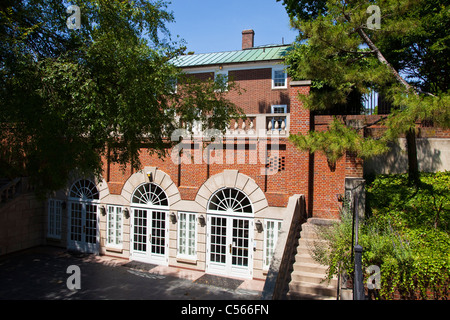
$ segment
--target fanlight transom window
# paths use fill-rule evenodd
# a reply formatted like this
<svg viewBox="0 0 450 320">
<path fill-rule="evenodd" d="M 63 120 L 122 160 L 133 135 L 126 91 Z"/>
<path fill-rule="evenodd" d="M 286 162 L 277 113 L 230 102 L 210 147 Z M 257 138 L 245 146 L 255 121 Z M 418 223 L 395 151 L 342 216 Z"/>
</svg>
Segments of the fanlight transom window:
<svg viewBox="0 0 450 320">
<path fill-rule="evenodd" d="M 132 198 L 132 203 L 148 205 L 159 206 L 168 206 L 168 199 L 166 194 L 163 189 L 159 186 L 155 184 L 151 183 L 146 183 L 138 187 L 135 191 Z"/>
<path fill-rule="evenodd" d="M 74 183 L 70 191 L 70 197 L 73 198 L 84 200 L 98 200 L 99 198 L 99 192 L 95 184 L 91 181 L 86 179 L 82 179 Z"/>
<path fill-rule="evenodd" d="M 248 197 L 241 191 L 237 189 L 233 188 L 225 188 L 219 190 L 212 195 L 209 202 L 208 208 L 209 210 L 218 211 L 229 213 L 237 213 L 252 214 L 253 210 L 252 205 Z"/>
</svg>

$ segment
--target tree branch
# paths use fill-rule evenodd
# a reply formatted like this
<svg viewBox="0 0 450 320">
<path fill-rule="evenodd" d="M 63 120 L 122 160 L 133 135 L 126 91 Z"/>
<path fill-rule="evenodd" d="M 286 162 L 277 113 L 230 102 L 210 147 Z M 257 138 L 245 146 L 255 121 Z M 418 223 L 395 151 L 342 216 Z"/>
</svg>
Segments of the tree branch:
<svg viewBox="0 0 450 320">
<path fill-rule="evenodd" d="M 417 94 L 413 87 L 407 82 L 403 79 L 397 71 L 387 60 L 383 55 L 376 45 L 374 44 L 370 38 L 360 26 L 356 30 L 360 36 L 363 40 L 374 53 L 379 61 L 387 66 L 390 70 L 398 82 L 399 82 L 404 86 L 407 91 L 412 91 L 416 94 Z M 346 13 L 345 12 L 343 13 L 346 19 L 350 22 L 350 16 Z"/>
</svg>

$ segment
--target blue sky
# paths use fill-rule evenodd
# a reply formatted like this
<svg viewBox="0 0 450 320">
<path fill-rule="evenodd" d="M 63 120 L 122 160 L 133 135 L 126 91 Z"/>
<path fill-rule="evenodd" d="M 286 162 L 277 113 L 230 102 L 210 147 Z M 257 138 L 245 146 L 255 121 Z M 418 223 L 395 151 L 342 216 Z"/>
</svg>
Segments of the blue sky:
<svg viewBox="0 0 450 320">
<path fill-rule="evenodd" d="M 275 0 L 172 0 L 167 9 L 174 12 L 175 22 L 168 25 L 173 41 L 178 35 L 187 42 L 187 50 L 202 53 L 236 50 L 241 50 L 241 31 L 247 29 L 253 29 L 255 33 L 255 46 L 271 44 L 281 44 L 284 37 L 284 44 L 292 43 L 295 39 L 297 32 L 291 29 L 289 23 L 289 18 L 282 3 Z"/>
</svg>

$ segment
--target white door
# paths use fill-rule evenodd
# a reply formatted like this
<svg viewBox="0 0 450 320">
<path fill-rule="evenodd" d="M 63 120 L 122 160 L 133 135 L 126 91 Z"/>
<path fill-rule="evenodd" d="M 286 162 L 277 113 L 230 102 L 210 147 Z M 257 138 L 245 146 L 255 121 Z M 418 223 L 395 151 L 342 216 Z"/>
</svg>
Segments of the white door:
<svg viewBox="0 0 450 320">
<path fill-rule="evenodd" d="M 214 274 L 248 278 L 252 278 L 253 258 L 253 253 L 251 245 L 253 242 L 253 223 L 252 219 L 235 217 L 209 215 L 207 221 L 207 259 L 206 272 Z"/>
<path fill-rule="evenodd" d="M 99 253 L 98 242 L 99 233 L 98 230 L 98 206 L 95 204 L 87 202 L 69 202 L 69 221 L 68 225 L 69 229 L 68 236 L 68 248 L 87 253 Z"/>
<path fill-rule="evenodd" d="M 131 227 L 132 232 L 131 243 L 131 258 L 134 260 L 161 265 L 168 265 L 168 230 L 167 211 L 161 210 L 143 209 L 133 208 L 133 217 Z"/>
</svg>

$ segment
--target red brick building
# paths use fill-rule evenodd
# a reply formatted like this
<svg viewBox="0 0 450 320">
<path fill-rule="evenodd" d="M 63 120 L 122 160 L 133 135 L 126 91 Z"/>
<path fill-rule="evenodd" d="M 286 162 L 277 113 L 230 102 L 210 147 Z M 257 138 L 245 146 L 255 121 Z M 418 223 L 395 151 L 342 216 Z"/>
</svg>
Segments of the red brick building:
<svg viewBox="0 0 450 320">
<path fill-rule="evenodd" d="M 207 147 L 203 129 L 195 127 L 193 139 L 176 147 L 183 150 L 182 158 L 177 157 L 179 149 L 170 156 L 161 159 L 143 150 L 141 157 L 142 169 L 136 172 L 105 160 L 103 181 L 77 177 L 68 188 L 57 193 L 48 203 L 47 241 L 78 250 L 120 256 L 145 262 L 183 267 L 205 271 L 209 273 L 249 278 L 265 278 L 284 217 L 292 208 L 291 203 L 301 195 L 305 196 L 308 216 L 337 220 L 340 205 L 337 196 L 345 193 L 345 177 L 362 177 L 362 164 L 350 155 L 331 168 L 323 155 L 299 151 L 287 140 L 290 133 L 308 133 L 313 122 L 309 111 L 302 106 L 299 95 L 308 95 L 311 81 L 292 81 L 286 74 L 283 57 L 289 49 L 287 45 L 254 47 L 254 30 L 244 30 L 242 34 L 242 50 L 181 56 L 173 60 L 174 64 L 188 73 L 201 77 L 213 77 L 219 74 L 232 78 L 244 92 L 239 95 L 230 90 L 228 98 L 246 113 L 248 119 L 231 122 L 226 134 Z M 326 127 L 316 123 L 316 131 Z"/>
</svg>

